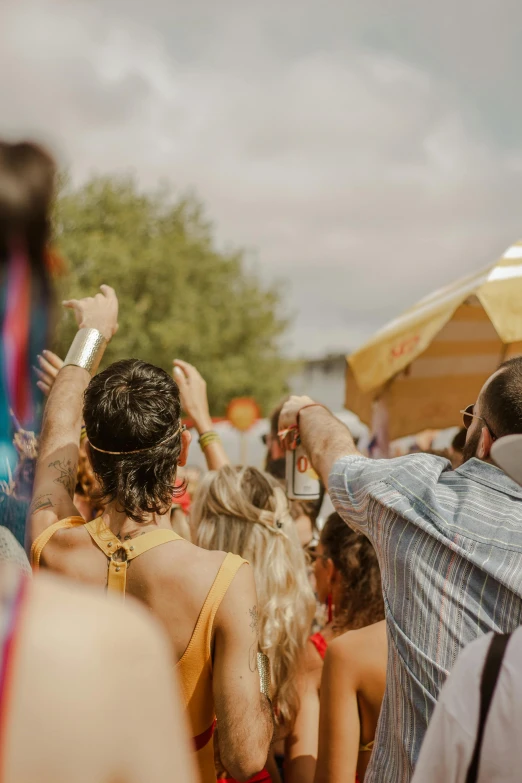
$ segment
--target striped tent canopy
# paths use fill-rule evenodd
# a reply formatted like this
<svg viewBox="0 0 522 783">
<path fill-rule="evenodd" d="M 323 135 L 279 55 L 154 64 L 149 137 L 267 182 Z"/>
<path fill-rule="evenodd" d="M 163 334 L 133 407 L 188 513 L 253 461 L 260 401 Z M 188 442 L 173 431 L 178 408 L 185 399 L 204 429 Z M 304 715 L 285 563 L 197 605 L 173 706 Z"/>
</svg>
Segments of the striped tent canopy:
<svg viewBox="0 0 522 783">
<path fill-rule="evenodd" d="M 356 413 L 366 424 L 371 424 L 373 403 L 378 400 L 388 408 L 389 438 L 394 439 L 432 428 L 440 429 L 460 424 L 459 411 L 475 400 L 484 382 L 505 359 L 522 353 L 522 240 L 509 248 L 496 263 L 481 271 L 433 293 L 383 328 L 364 346 L 348 358 L 346 389 L 346 407 Z"/>
</svg>

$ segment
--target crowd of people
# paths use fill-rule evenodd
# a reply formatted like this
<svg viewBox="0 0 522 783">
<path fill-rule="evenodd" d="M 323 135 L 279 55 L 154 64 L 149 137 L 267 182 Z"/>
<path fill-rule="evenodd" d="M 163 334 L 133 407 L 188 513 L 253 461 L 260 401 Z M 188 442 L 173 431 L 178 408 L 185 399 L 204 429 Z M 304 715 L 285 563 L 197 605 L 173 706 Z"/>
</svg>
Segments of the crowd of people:
<svg viewBox="0 0 522 783">
<path fill-rule="evenodd" d="M 0 778 L 7 783 L 38 782 L 253 781 L 269 783 L 403 783 L 517 781 L 520 753 L 516 740 L 522 672 L 518 657 L 522 620 L 522 488 L 496 463 L 497 446 L 522 431 L 522 357 L 509 360 L 496 371 L 463 414 L 463 426 L 448 456 L 423 452 L 377 461 L 360 453 L 348 429 L 320 403 L 308 397 L 289 397 L 272 414 L 265 468 L 232 465 L 213 424 L 204 378 L 192 364 L 175 358 L 171 373 L 132 357 L 98 370 L 109 341 L 118 339 L 118 294 L 109 286 L 63 303 L 75 315 L 78 331 L 64 359 L 49 351 L 51 286 L 47 270 L 55 167 L 48 153 L 33 144 L 0 144 L 0 234 L 2 346 L 0 449 L 19 466 L 3 478 L 0 505 Z M 322 495 L 311 503 L 287 498 L 284 480 L 285 452 L 301 443 L 322 483 Z M 203 450 L 208 470 L 194 485 L 185 468 L 194 447 Z M 326 501 L 335 507 L 320 530 L 317 521 Z M 45 403 L 40 424 L 36 386 Z M 191 420 L 198 445 L 182 422 Z"/>
</svg>

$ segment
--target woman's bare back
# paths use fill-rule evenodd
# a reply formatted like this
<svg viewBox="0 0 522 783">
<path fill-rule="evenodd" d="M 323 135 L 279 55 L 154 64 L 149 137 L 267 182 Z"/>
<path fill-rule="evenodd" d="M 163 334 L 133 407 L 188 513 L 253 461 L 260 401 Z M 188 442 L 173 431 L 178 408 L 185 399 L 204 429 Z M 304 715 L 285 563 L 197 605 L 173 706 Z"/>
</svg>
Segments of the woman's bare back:
<svg viewBox="0 0 522 783">
<path fill-rule="evenodd" d="M 386 623 L 382 621 L 371 626 L 343 634 L 329 645 L 325 661 L 321 689 L 321 708 L 319 738 L 319 754 L 314 783 L 340 783 L 355 778 L 356 771 L 362 781 L 371 756 L 370 751 L 361 751 L 361 747 L 368 746 L 374 739 L 385 687 L 387 658 Z"/>
</svg>

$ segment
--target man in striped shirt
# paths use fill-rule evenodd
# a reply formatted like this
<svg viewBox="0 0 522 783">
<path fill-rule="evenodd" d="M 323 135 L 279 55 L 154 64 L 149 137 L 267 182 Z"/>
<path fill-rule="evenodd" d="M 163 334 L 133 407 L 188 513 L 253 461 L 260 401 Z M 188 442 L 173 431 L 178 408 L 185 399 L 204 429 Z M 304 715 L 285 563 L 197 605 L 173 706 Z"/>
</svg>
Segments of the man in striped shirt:
<svg viewBox="0 0 522 783">
<path fill-rule="evenodd" d="M 354 528 L 366 534 L 374 546 L 380 562 L 388 632 L 388 660 L 387 685 L 372 756 L 364 783 L 407 783 L 411 778 L 420 747 L 440 690 L 462 646 L 490 630 L 508 632 L 522 624 L 522 489 L 489 461 L 491 447 L 496 438 L 522 431 L 522 357 L 509 361 L 486 382 L 475 405 L 466 410 L 465 421 L 468 431 L 463 465 L 454 472 L 447 460 L 422 453 L 390 460 L 369 460 L 358 453 L 349 431 L 325 409 L 306 397 L 292 397 L 283 408 L 280 421 L 281 431 L 298 425 L 301 439 L 318 473 L 327 484 L 336 510 Z"/>
</svg>

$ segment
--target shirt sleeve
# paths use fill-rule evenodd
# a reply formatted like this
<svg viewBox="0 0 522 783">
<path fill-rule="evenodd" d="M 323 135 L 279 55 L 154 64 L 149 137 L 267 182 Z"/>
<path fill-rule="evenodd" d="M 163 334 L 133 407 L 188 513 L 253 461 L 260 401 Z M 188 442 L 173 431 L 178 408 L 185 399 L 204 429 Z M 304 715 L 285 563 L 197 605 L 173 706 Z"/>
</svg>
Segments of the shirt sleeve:
<svg viewBox="0 0 522 783">
<path fill-rule="evenodd" d="M 338 459 L 333 466 L 329 476 L 329 493 L 335 509 L 340 516 L 353 528 L 367 535 L 371 534 L 369 514 L 369 507 L 372 496 L 372 492 L 389 474 L 393 460 L 374 460 L 358 455 L 352 455 Z"/>
<path fill-rule="evenodd" d="M 412 783 L 465 783 L 475 743 L 478 721 L 480 694 L 480 682 L 485 659 L 491 639 L 491 633 L 467 646 L 459 656 L 450 676 L 443 687 L 422 746 Z"/>
</svg>

